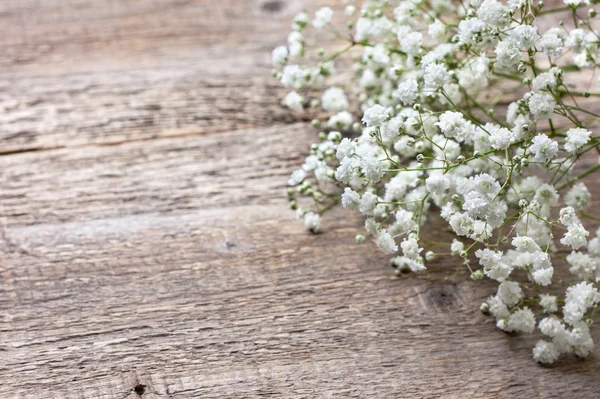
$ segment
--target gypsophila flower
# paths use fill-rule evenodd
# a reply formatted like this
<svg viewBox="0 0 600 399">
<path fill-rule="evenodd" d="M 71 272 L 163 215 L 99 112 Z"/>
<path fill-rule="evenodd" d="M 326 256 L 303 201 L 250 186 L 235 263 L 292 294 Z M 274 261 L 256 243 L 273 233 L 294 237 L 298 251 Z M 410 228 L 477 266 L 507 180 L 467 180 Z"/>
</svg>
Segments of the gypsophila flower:
<svg viewBox="0 0 600 399">
<path fill-rule="evenodd" d="M 303 110 L 303 104 L 302 106 L 303 99 L 299 94 L 294 91 L 293 91 L 289 93 L 288 93 L 284 99 L 283 101 L 284 105 L 285 105 L 291 109 L 296 112 L 302 112 Z"/>
<path fill-rule="evenodd" d="M 418 85 L 417 81 L 413 79 L 409 79 L 400 83 L 397 88 L 398 89 L 392 93 L 393 97 L 401 101 L 406 105 L 412 105 L 417 97 L 418 91 Z"/>
<path fill-rule="evenodd" d="M 581 148 L 590 141 L 591 132 L 589 130 L 581 128 L 570 128 L 566 133 L 567 136 L 565 140 L 565 150 L 571 153 L 574 153 Z"/>
<path fill-rule="evenodd" d="M 563 0 L 575 14 L 558 24 L 554 18 L 562 8 L 518 0 L 469 0 L 465 5 L 445 0 L 366 0 L 360 4 L 347 0 L 333 27 L 333 9 L 321 7 L 311 19 L 305 11 L 295 16 L 291 31 L 270 54 L 275 77 L 286 89 L 281 102 L 292 111 L 311 116 L 318 140 L 308 148 L 301 144 L 307 155 L 287 180 L 289 205 L 312 233 L 320 232 L 322 216 L 338 204 L 364 218 L 364 231 L 351 234 L 359 244 L 370 234 L 378 249 L 388 256 L 397 273 L 426 273 L 428 264 L 442 257 L 452 279 L 492 280 L 496 291 L 479 308 L 492 316 L 497 327 L 508 332 L 532 333 L 536 325 L 545 337 L 533 347 L 533 360 L 549 365 L 563 355 L 589 356 L 595 348 L 590 327 L 600 304 L 600 228 L 594 235 L 588 232 L 590 220 L 600 219 L 586 184 L 594 184 L 600 170 L 592 158 L 597 156 L 598 140 L 591 131 L 597 119 L 600 94 L 600 42 L 591 25 L 596 11 L 580 9 L 590 4 L 587 0 Z M 295 159 L 297 155 L 281 154 L 281 159 Z"/>
<path fill-rule="evenodd" d="M 321 99 L 321 103 L 324 110 L 331 112 L 336 112 L 345 111 L 348 107 L 348 102 L 346 96 L 344 92 L 341 88 L 335 87 L 331 87 L 324 92 Z"/>
<path fill-rule="evenodd" d="M 331 8 L 327 7 L 324 7 L 320 9 L 315 13 L 315 17 L 312 23 L 315 28 L 321 29 L 330 22 L 331 19 L 333 15 L 333 12 Z"/>
<path fill-rule="evenodd" d="M 533 160 L 537 162 L 542 162 L 546 163 L 550 161 L 555 157 L 558 152 L 558 143 L 554 141 L 549 138 L 544 134 L 539 134 L 532 139 L 532 144 L 529 148 L 530 152 L 534 155 Z"/>
<path fill-rule="evenodd" d="M 385 108 L 377 104 L 365 110 L 362 121 L 368 126 L 380 126 L 384 121 L 388 119 L 388 115 Z"/>
<path fill-rule="evenodd" d="M 272 62 L 274 66 L 283 65 L 287 61 L 288 53 L 288 49 L 284 46 L 279 46 L 272 51 Z"/>
<path fill-rule="evenodd" d="M 574 185 L 565 196 L 564 200 L 565 204 L 572 207 L 577 211 L 581 211 L 585 209 L 588 205 L 591 199 L 591 195 L 589 191 L 584 183 L 581 182 Z"/>
<path fill-rule="evenodd" d="M 554 111 L 556 103 L 552 95 L 544 92 L 534 92 L 529 98 L 528 103 L 529 109 L 534 119 L 538 120 L 545 119 L 549 119 Z"/>
<path fill-rule="evenodd" d="M 304 217 L 304 220 L 305 226 L 314 232 L 318 232 L 320 228 L 321 222 L 320 215 L 312 212 L 308 212 Z"/>
<path fill-rule="evenodd" d="M 425 67 L 425 72 L 424 76 L 425 88 L 432 90 L 437 90 L 449 81 L 449 76 L 448 72 L 444 66 L 440 64 L 435 63 L 431 63 Z"/>
<path fill-rule="evenodd" d="M 395 243 L 393 237 L 385 230 L 381 230 L 377 235 L 376 240 L 376 244 L 379 249 L 385 254 L 389 254 L 394 253 L 398 251 L 398 247 Z"/>
<path fill-rule="evenodd" d="M 558 358 L 560 353 L 553 343 L 541 340 L 536 343 L 536 344 L 533 350 L 533 357 L 535 361 L 545 364 L 551 364 L 555 362 Z"/>
</svg>

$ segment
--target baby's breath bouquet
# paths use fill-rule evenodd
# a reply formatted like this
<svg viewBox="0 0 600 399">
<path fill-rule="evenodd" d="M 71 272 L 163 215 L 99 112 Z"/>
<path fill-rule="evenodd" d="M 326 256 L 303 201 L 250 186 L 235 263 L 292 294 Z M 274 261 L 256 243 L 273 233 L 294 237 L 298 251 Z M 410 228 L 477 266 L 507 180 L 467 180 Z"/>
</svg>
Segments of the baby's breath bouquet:
<svg viewBox="0 0 600 399">
<path fill-rule="evenodd" d="M 481 310 L 494 316 L 498 328 L 508 332 L 532 333 L 537 327 L 546 338 L 536 343 L 532 356 L 540 363 L 554 363 L 562 353 L 586 357 L 594 350 L 589 328 L 599 307 L 600 230 L 593 237 L 586 229 L 600 214 L 590 207 L 591 195 L 584 179 L 599 169 L 600 135 L 591 132 L 600 125 L 597 71 L 600 67 L 600 33 L 594 29 L 595 11 L 586 0 L 568 0 L 552 7 L 526 0 L 368 0 L 359 5 L 347 0 L 343 12 L 321 7 L 312 18 L 304 11 L 296 16 L 286 45 L 273 49 L 274 74 L 289 91 L 282 102 L 295 112 L 310 112 L 319 116 L 312 124 L 322 132 L 301 167 L 289 177 L 291 205 L 310 230 L 319 232 L 322 214 L 337 204 L 365 215 L 365 232 L 356 236 L 357 243 L 371 236 L 380 250 L 389 255 L 398 272 L 426 272 L 428 263 L 438 256 L 451 256 L 475 280 L 486 278 L 498 281 L 497 292 L 481 305 Z M 423 231 L 427 223 L 444 223 L 453 234 L 446 243 L 429 242 Z M 329 51 L 309 43 L 323 43 L 327 36 L 334 38 Z M 555 269 L 568 268 L 570 277 L 558 279 Z M 336 73 L 340 66 L 352 66 Z M 335 14 L 345 14 L 345 22 Z"/>
</svg>

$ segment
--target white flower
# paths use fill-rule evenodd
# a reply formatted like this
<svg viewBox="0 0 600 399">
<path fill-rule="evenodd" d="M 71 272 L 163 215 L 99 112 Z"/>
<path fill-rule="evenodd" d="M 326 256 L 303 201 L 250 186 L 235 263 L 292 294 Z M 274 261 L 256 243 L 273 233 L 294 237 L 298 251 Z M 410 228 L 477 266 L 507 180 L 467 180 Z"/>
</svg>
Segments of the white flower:
<svg viewBox="0 0 600 399">
<path fill-rule="evenodd" d="M 562 244 L 566 245 L 571 246 L 572 249 L 577 249 L 587 244 L 587 240 L 586 238 L 590 233 L 585 229 L 581 223 L 576 224 L 572 224 L 568 226 L 568 230 L 560 241 Z"/>
<path fill-rule="evenodd" d="M 318 29 L 322 29 L 323 27 L 329 23 L 333 15 L 333 12 L 331 8 L 327 7 L 324 7 L 320 9 L 315 13 L 315 17 L 312 23 L 314 27 Z"/>
<path fill-rule="evenodd" d="M 470 126 L 464 118 L 462 113 L 458 112 L 446 111 L 439 118 L 439 122 L 435 123 L 436 126 L 438 126 L 444 135 L 449 138 L 453 138 L 458 137 L 462 139 L 465 134 L 469 132 Z"/>
<path fill-rule="evenodd" d="M 344 190 L 344 192 L 341 197 L 341 202 L 343 207 L 346 208 L 356 209 L 361 201 L 361 198 L 359 194 L 347 186 Z"/>
<path fill-rule="evenodd" d="M 419 54 L 421 50 L 422 38 L 422 34 L 419 32 L 411 32 L 402 36 L 400 42 L 400 49 L 404 52 L 409 55 L 415 56 Z"/>
<path fill-rule="evenodd" d="M 595 272 L 597 269 L 598 263 L 597 258 L 593 258 L 587 254 L 584 254 L 580 252 L 573 251 L 572 253 L 567 256 L 567 261 L 570 266 L 569 270 L 571 274 L 578 276 L 581 279 L 588 279 L 594 277 Z"/>
<path fill-rule="evenodd" d="M 529 150 L 534 156 L 534 161 L 538 162 L 542 162 L 546 163 L 550 161 L 555 157 L 558 152 L 558 143 L 554 141 L 549 138 L 544 134 L 539 134 L 532 139 L 532 144 L 529 148 Z"/>
<path fill-rule="evenodd" d="M 404 256 L 410 259 L 416 260 L 419 255 L 419 254 L 423 249 L 424 248 L 419 248 L 418 241 L 414 238 L 408 238 L 410 239 L 405 239 L 401 244 L 402 251 Z"/>
<path fill-rule="evenodd" d="M 546 286 L 551 284 L 551 280 L 553 276 L 553 272 L 554 270 L 551 266 L 550 268 L 546 268 L 533 271 L 532 274 L 532 278 L 535 283 L 542 286 Z"/>
<path fill-rule="evenodd" d="M 457 254 L 463 251 L 464 249 L 464 244 L 458 240 L 454 239 L 451 245 L 451 252 L 453 253 L 457 253 Z"/>
<path fill-rule="evenodd" d="M 398 85 L 397 90 L 392 93 L 393 97 L 401 101 L 406 105 L 412 105 L 417 97 L 418 91 L 418 84 L 416 80 L 412 79 L 409 79 L 402 82 Z"/>
<path fill-rule="evenodd" d="M 348 138 L 343 138 L 337 146 L 336 149 L 336 156 L 340 161 L 344 158 L 350 157 L 355 154 L 356 150 L 357 150 L 357 146 L 355 142 Z"/>
<path fill-rule="evenodd" d="M 549 31 L 544 34 L 540 40 L 541 48 L 543 52 L 550 56 L 560 56 L 562 53 L 563 40 L 559 36 L 557 32 Z"/>
<path fill-rule="evenodd" d="M 556 88 L 557 84 L 556 74 L 557 72 L 554 67 L 550 71 L 540 74 L 532 80 L 532 87 L 534 91 L 543 90 L 552 90 Z"/>
<path fill-rule="evenodd" d="M 428 34 L 434 39 L 438 41 L 444 40 L 443 39 L 446 33 L 446 29 L 444 23 L 443 23 L 438 19 L 436 19 L 433 23 L 428 26 Z"/>
<path fill-rule="evenodd" d="M 520 236 L 518 235 L 512 239 L 512 244 L 518 252 L 525 253 L 531 253 L 535 252 L 540 251 L 540 247 L 531 237 L 525 236 Z"/>
<path fill-rule="evenodd" d="M 498 288 L 497 295 L 507 306 L 514 306 L 519 302 L 522 297 L 522 291 L 518 283 L 510 281 L 505 281 L 500 284 Z"/>
<path fill-rule="evenodd" d="M 484 21 L 487 24 L 494 27 L 500 28 L 504 27 L 510 23 L 511 17 L 510 9 L 494 0 L 485 0 L 481 5 L 477 13 L 477 17 Z"/>
<path fill-rule="evenodd" d="M 557 297 L 552 295 L 540 294 L 540 305 L 544 310 L 544 312 L 548 313 L 552 313 L 557 311 L 558 309 L 557 301 Z"/>
<path fill-rule="evenodd" d="M 429 192 L 436 196 L 440 196 L 444 194 L 445 191 L 449 189 L 450 181 L 446 175 L 439 174 L 429 176 L 426 180 L 426 186 Z"/>
<path fill-rule="evenodd" d="M 582 128 L 570 128 L 566 133 L 567 136 L 565 140 L 565 150 L 571 153 L 575 153 L 582 147 L 589 142 L 591 134 L 589 130 Z"/>
<path fill-rule="evenodd" d="M 376 237 L 376 245 L 383 253 L 388 254 L 394 253 L 398 251 L 398 247 L 395 243 L 393 238 L 384 228 L 383 230 L 379 231 Z"/>
<path fill-rule="evenodd" d="M 574 29 L 569 32 L 569 36 L 565 43 L 566 47 L 575 52 L 580 52 L 584 51 L 586 42 L 586 32 L 582 29 Z"/>
<path fill-rule="evenodd" d="M 565 304 L 563 311 L 565 321 L 572 324 L 582 319 L 586 311 L 593 305 L 600 302 L 600 296 L 597 289 L 592 284 L 584 282 L 581 282 L 568 288 L 566 293 Z"/>
<path fill-rule="evenodd" d="M 329 127 L 339 129 L 349 129 L 353 122 L 353 118 L 351 113 L 347 111 L 341 111 L 331 116 L 328 121 L 327 124 Z"/>
<path fill-rule="evenodd" d="M 304 219 L 305 226 L 315 233 L 319 231 L 321 223 L 320 215 L 316 213 L 312 212 L 309 212 L 305 214 Z"/>
<path fill-rule="evenodd" d="M 373 215 L 373 212 L 377 204 L 378 200 L 377 196 L 371 192 L 365 192 L 362 196 L 358 205 L 359 212 L 365 215 Z"/>
<path fill-rule="evenodd" d="M 378 182 L 383 177 L 385 173 L 383 170 L 383 164 L 376 158 L 372 156 L 366 156 L 361 159 L 362 170 L 366 178 L 370 180 L 374 183 Z"/>
<path fill-rule="evenodd" d="M 297 92 L 293 91 L 287 94 L 283 101 L 283 104 L 291 109 L 296 112 L 301 112 L 303 111 L 303 107 L 302 103 L 303 99 Z"/>
<path fill-rule="evenodd" d="M 284 65 L 287 60 L 288 54 L 288 49 L 284 46 L 280 46 L 275 48 L 272 52 L 272 62 L 274 66 Z"/>
<path fill-rule="evenodd" d="M 532 311 L 529 308 L 525 307 L 516 311 L 509 316 L 507 325 L 505 330 L 510 332 L 514 331 L 518 331 L 528 333 L 532 333 L 535 328 L 536 323 L 534 315 Z"/>
<path fill-rule="evenodd" d="M 431 63 L 425 67 L 425 72 L 424 76 L 425 88 L 436 91 L 449 81 L 450 77 L 444 65 L 435 63 Z"/>
<path fill-rule="evenodd" d="M 366 110 L 364 113 L 362 121 L 368 126 L 380 126 L 384 121 L 388 119 L 388 115 L 385 108 L 378 104 L 376 104 Z"/>
<path fill-rule="evenodd" d="M 499 65 L 509 69 L 514 69 L 518 66 L 521 59 L 521 53 L 519 47 L 515 43 L 508 41 L 499 41 L 494 51 L 497 57 L 496 59 Z"/>
<path fill-rule="evenodd" d="M 536 41 L 539 39 L 539 35 L 537 33 L 537 26 L 522 25 L 518 25 L 509 32 L 510 37 L 517 47 L 521 49 L 529 49 L 535 46 Z"/>
<path fill-rule="evenodd" d="M 572 207 L 577 211 L 581 211 L 585 209 L 588 205 L 591 199 L 591 195 L 586 186 L 583 182 L 579 182 L 573 186 L 565 196 L 564 199 L 565 204 Z"/>
<path fill-rule="evenodd" d="M 498 127 L 492 130 L 489 139 L 492 148 L 496 149 L 503 150 L 509 147 L 514 141 L 514 137 L 513 133 L 509 130 L 503 127 Z"/>
<path fill-rule="evenodd" d="M 461 42 L 466 43 L 474 43 L 476 38 L 480 37 L 481 33 L 485 30 L 485 23 L 481 20 L 477 18 L 473 18 L 469 19 L 461 20 L 459 24 L 459 35 Z"/>
<path fill-rule="evenodd" d="M 285 88 L 301 88 L 303 85 L 304 76 L 301 68 L 297 65 L 286 65 L 282 72 L 281 78 L 281 82 Z"/>
<path fill-rule="evenodd" d="M 535 92 L 529 97 L 528 101 L 528 105 L 531 113 L 536 120 L 549 119 L 552 115 L 554 111 L 556 104 L 555 100 L 549 93 L 541 92 Z"/>
<path fill-rule="evenodd" d="M 551 364 L 555 362 L 559 357 L 560 353 L 553 343 L 542 340 L 539 340 L 536 344 L 533 350 L 533 359 L 537 362 L 545 364 Z"/>
<path fill-rule="evenodd" d="M 344 92 L 341 88 L 335 87 L 331 87 L 324 92 L 321 99 L 321 103 L 324 110 L 330 112 L 338 112 L 347 110 L 348 106 L 348 102 L 346 96 Z"/>
<path fill-rule="evenodd" d="M 288 181 L 288 185 L 293 186 L 295 186 L 301 183 L 306 177 L 306 173 L 303 169 L 299 169 L 295 171 L 294 171 Z"/>
<path fill-rule="evenodd" d="M 569 206 L 562 208 L 559 213 L 559 219 L 560 223 L 567 227 L 574 224 L 579 224 L 580 222 L 579 218 L 577 217 L 576 212 L 574 208 L 570 206 Z"/>
</svg>

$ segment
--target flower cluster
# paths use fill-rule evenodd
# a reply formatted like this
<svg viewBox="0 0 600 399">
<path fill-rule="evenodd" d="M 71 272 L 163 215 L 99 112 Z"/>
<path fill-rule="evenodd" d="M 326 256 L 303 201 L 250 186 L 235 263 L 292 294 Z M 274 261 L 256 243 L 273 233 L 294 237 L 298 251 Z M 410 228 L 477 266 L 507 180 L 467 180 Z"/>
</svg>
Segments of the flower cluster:
<svg viewBox="0 0 600 399">
<path fill-rule="evenodd" d="M 589 329 L 600 303 L 600 230 L 592 236 L 583 221 L 600 219 L 589 210 L 592 198 L 584 179 L 599 169 L 600 137 L 592 132 L 600 118 L 594 110 L 600 64 L 600 33 L 592 28 L 596 11 L 585 1 L 565 0 L 565 6 L 549 9 L 531 0 L 366 0 L 360 5 L 347 0 L 344 11 L 347 27 L 340 27 L 338 12 L 324 6 L 311 17 L 304 11 L 295 17 L 286 45 L 273 50 L 274 75 L 289 91 L 283 103 L 296 113 L 318 108 L 323 116 L 312 121 L 320 135 L 301 167 L 289 177 L 290 205 L 313 233 L 320 231 L 322 214 L 338 204 L 365 216 L 365 232 L 356 236 L 358 244 L 370 236 L 382 252 L 389 255 L 398 272 L 426 272 L 428 263 L 439 255 L 454 256 L 475 281 L 485 278 L 497 281 L 498 291 L 481 305 L 481 310 L 494 316 L 498 328 L 508 332 L 532 333 L 537 329 L 548 339 L 540 340 L 532 351 L 536 362 L 551 363 L 567 352 L 584 358 L 594 349 Z M 429 242 L 422 228 L 432 218 L 446 224 L 454 236 L 449 243 Z M 322 34 L 337 38 L 331 52 L 310 43 L 322 40 Z M 542 30 L 539 20 L 556 21 L 556 14 L 569 19 Z M 590 91 L 577 91 L 572 84 L 583 82 Z M 561 279 L 564 295 L 552 284 Z M 303 198 L 313 199 L 312 205 L 305 205 Z M 570 273 L 557 276 L 561 267 Z"/>
</svg>

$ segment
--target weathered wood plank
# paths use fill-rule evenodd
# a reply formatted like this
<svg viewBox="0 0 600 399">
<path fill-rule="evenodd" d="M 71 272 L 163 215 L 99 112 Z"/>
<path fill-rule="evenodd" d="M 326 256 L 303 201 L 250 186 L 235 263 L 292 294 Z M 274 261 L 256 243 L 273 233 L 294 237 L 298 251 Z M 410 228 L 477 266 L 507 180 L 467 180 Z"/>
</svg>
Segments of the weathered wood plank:
<svg viewBox="0 0 600 399">
<path fill-rule="evenodd" d="M 90 144 L 112 144 L 130 140 L 141 140 L 178 135 L 202 134 L 264 126 L 298 120 L 279 104 L 285 92 L 270 75 L 270 49 L 283 41 L 292 16 L 301 9 L 301 3 L 277 1 L 220 2 L 165 0 L 125 2 L 51 1 L 24 0 L 0 3 L 0 21 L 4 35 L 0 41 L 4 63 L 0 62 L 0 154 Z"/>
</svg>

